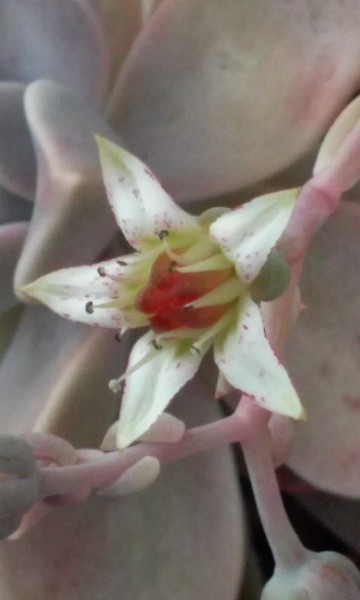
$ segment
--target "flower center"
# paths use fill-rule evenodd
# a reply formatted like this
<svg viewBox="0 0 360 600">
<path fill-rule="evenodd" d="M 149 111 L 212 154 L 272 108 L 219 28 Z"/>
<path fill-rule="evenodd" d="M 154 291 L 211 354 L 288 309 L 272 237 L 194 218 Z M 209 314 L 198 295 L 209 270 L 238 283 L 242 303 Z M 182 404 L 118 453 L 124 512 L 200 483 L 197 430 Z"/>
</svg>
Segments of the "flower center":
<svg viewBox="0 0 360 600">
<path fill-rule="evenodd" d="M 174 249 L 171 254 L 164 252 L 154 261 L 146 287 L 137 295 L 136 308 L 147 315 L 155 332 L 163 332 L 181 328 L 202 329 L 214 325 L 227 311 L 230 305 L 239 294 L 238 288 L 229 295 L 226 291 L 235 279 L 233 266 L 218 253 L 197 262 L 186 261 L 186 255 L 190 256 L 190 252 Z M 219 268 L 219 256 L 222 261 L 222 268 Z"/>
</svg>

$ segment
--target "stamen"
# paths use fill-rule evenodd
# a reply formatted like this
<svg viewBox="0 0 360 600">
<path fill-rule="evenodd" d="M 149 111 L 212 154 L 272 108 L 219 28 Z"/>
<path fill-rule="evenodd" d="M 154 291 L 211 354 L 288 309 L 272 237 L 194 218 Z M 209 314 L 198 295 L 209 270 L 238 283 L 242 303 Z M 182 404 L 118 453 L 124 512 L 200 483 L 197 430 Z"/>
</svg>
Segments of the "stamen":
<svg viewBox="0 0 360 600">
<path fill-rule="evenodd" d="M 122 386 L 122 382 L 120 378 L 118 379 L 114 379 L 110 380 L 108 385 L 110 390 L 115 394 L 119 393 L 121 390 Z"/>
<path fill-rule="evenodd" d="M 230 315 L 226 314 L 218 321 L 211 327 L 206 330 L 197 340 L 193 345 L 190 350 L 200 352 L 203 345 L 214 338 L 224 327 L 227 323 Z"/>
<path fill-rule="evenodd" d="M 219 253 L 210 257 L 206 259 L 193 264 L 177 268 L 177 271 L 184 273 L 199 272 L 205 271 L 220 270 L 228 269 L 232 268 L 232 265 L 224 255 Z"/>
<path fill-rule="evenodd" d="M 169 235 L 169 231 L 167 230 L 161 230 L 158 235 L 158 236 L 161 241 L 165 239 Z"/>
<path fill-rule="evenodd" d="M 162 243 L 163 249 L 166 255 L 171 259 L 172 263 L 176 263 L 180 262 L 182 265 L 182 262 L 180 256 L 174 253 L 169 246 L 167 242 L 164 238 L 159 238 L 162 239 Z"/>
<path fill-rule="evenodd" d="M 201 352 L 200 348 L 195 345 L 195 344 L 191 346 L 191 351 L 193 354 L 197 353 L 195 354 L 200 354 Z"/>
<path fill-rule="evenodd" d="M 160 343 L 163 341 L 177 339 L 197 339 L 201 333 L 206 331 L 206 329 L 192 329 L 183 327 L 178 329 L 166 331 L 161 333 L 156 336 L 156 340 Z"/>
<path fill-rule="evenodd" d="M 117 332 L 114 336 L 115 341 L 119 343 L 121 342 L 121 337 L 122 337 L 120 332 Z"/>
<path fill-rule="evenodd" d="M 106 271 L 104 267 L 102 266 L 100 266 L 97 270 L 98 273 L 100 277 L 106 277 Z"/>
<path fill-rule="evenodd" d="M 213 255 L 218 253 L 218 248 L 211 240 L 201 238 L 201 239 L 194 243 L 185 253 L 181 255 L 182 263 L 184 265 L 190 265 L 211 257 Z"/>
<path fill-rule="evenodd" d="M 150 361 L 156 357 L 158 350 L 154 350 L 150 350 L 147 354 L 134 365 L 130 368 L 122 375 L 117 379 L 110 380 L 109 385 L 110 390 L 114 393 L 118 393 L 121 389 L 121 385 L 124 380 Z"/>
<path fill-rule="evenodd" d="M 116 261 L 118 265 L 119 263 L 119 265 L 124 267 L 129 265 L 128 264 L 128 263 L 120 259 Z"/>
<path fill-rule="evenodd" d="M 155 349 L 156 350 L 158 351 L 159 350 L 163 349 L 163 346 L 162 345 L 158 343 L 157 339 L 156 338 L 152 340 L 151 343 Z"/>
<path fill-rule="evenodd" d="M 195 309 L 210 306 L 214 306 L 228 303 L 239 297 L 243 291 L 243 285 L 236 276 L 226 281 L 208 293 L 188 305 L 184 305 L 184 309 Z"/>
<path fill-rule="evenodd" d="M 117 308 L 122 309 L 127 306 L 131 307 L 134 306 L 136 294 L 132 293 L 122 293 L 119 297 L 104 303 L 98 304 L 94 306 L 97 308 L 101 308 L 105 309 L 110 308 Z"/>
<path fill-rule="evenodd" d="M 90 301 L 86 303 L 85 307 L 85 311 L 89 314 L 93 314 L 94 312 L 94 306 L 92 301 Z"/>
</svg>

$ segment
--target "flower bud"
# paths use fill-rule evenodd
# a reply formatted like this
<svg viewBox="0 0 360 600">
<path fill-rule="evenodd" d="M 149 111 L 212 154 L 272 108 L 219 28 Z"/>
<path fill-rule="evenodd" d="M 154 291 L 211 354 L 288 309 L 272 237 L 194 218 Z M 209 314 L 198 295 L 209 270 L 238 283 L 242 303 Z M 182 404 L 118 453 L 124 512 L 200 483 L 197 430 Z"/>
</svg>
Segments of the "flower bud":
<svg viewBox="0 0 360 600">
<path fill-rule="evenodd" d="M 272 577 L 263 590 L 261 600 L 358 600 L 360 596 L 360 573 L 352 562 L 345 557 L 335 552 L 324 552 L 317 554 L 312 554 L 304 564 L 287 567 L 277 567 Z"/>
<path fill-rule="evenodd" d="M 265 264 L 261 270 L 258 276 L 253 283 L 251 287 L 251 292 L 252 298 L 256 301 L 270 301 L 275 299 L 281 295 L 286 289 L 289 283 L 290 277 L 290 270 L 283 256 L 280 251 L 274 249 L 270 254 Z"/>
</svg>

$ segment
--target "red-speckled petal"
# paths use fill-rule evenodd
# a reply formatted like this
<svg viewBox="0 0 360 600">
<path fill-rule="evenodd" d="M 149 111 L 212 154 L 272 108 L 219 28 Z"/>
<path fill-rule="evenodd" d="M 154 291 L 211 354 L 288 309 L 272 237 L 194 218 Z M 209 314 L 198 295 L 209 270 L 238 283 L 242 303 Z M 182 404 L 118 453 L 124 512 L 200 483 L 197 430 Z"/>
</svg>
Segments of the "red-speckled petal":
<svg viewBox="0 0 360 600">
<path fill-rule="evenodd" d="M 257 305 L 249 297 L 239 302 L 239 315 L 236 325 L 229 332 L 224 340 L 220 339 L 215 346 L 215 361 L 228 382 L 234 387 L 253 397 L 263 407 L 270 411 L 290 416 L 298 419 L 303 417 L 303 411 L 301 403 L 285 369 L 274 354 L 266 337 L 260 311 Z"/>
</svg>

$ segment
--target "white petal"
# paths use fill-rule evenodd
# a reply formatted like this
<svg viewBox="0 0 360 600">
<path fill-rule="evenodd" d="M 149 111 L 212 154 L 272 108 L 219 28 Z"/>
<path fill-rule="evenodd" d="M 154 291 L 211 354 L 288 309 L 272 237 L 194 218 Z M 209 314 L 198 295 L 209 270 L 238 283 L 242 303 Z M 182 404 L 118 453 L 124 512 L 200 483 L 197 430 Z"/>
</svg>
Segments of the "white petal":
<svg viewBox="0 0 360 600">
<path fill-rule="evenodd" d="M 239 276 L 247 282 L 249 282 L 256 278 L 267 259 L 270 252 L 280 237 L 286 226 L 292 213 L 299 190 L 296 188 L 268 194 L 254 199 L 250 202 L 241 206 L 236 210 L 222 216 L 213 223 L 210 228 L 211 237 L 220 245 L 225 254 L 235 265 Z"/>
<path fill-rule="evenodd" d="M 175 395 L 194 375 L 198 369 L 201 361 L 208 348 L 204 346 L 200 352 L 194 352 L 188 351 L 178 356 L 178 343 L 174 343 L 155 352 L 153 359 L 148 362 L 126 378 L 126 382 L 120 414 L 119 429 L 117 440 L 119 447 L 125 447 L 138 438 L 154 423 Z M 152 332 L 148 332 L 136 342 L 131 353 L 128 367 L 131 368 L 135 365 L 154 349 L 151 343 L 154 336 Z"/>
<path fill-rule="evenodd" d="M 110 204 L 113 210 L 118 224 L 130 244 L 136 248 L 139 247 L 139 241 L 143 236 L 156 235 L 162 230 L 201 230 L 195 218 L 184 211 L 176 204 L 164 190 L 156 178 L 146 166 L 137 158 L 105 138 L 97 137 L 104 180 Z"/>
<path fill-rule="evenodd" d="M 35 153 L 24 112 L 24 96 L 25 86 L 19 83 L 1 81 L 0 86 L 0 111 L 1 115 L 0 128 L 0 185 L 12 192 L 27 199 L 33 200 L 36 181 L 36 168 Z"/>
<path fill-rule="evenodd" d="M 264 328 L 259 308 L 248 296 L 239 306 L 239 317 L 235 328 L 229 332 L 223 343 L 217 342 L 215 346 L 215 360 L 219 368 L 231 385 L 251 396 L 263 407 L 271 411 L 301 419 L 304 415 L 300 401 L 284 367 L 279 362 L 272 350 L 264 332 Z"/>
<path fill-rule="evenodd" d="M 42 277 L 25 287 L 23 291 L 29 296 L 38 300 L 63 317 L 80 322 L 105 327 L 118 329 L 129 324 L 119 308 L 101 308 L 96 306 L 109 302 L 118 298 L 121 292 L 121 284 L 109 277 L 100 275 L 98 270 L 101 266 L 109 276 L 121 279 L 124 273 L 128 267 L 119 265 L 116 259 L 107 261 L 88 266 L 83 266 L 55 271 Z M 93 312 L 87 312 L 86 305 L 90 302 L 94 304 Z"/>
</svg>

